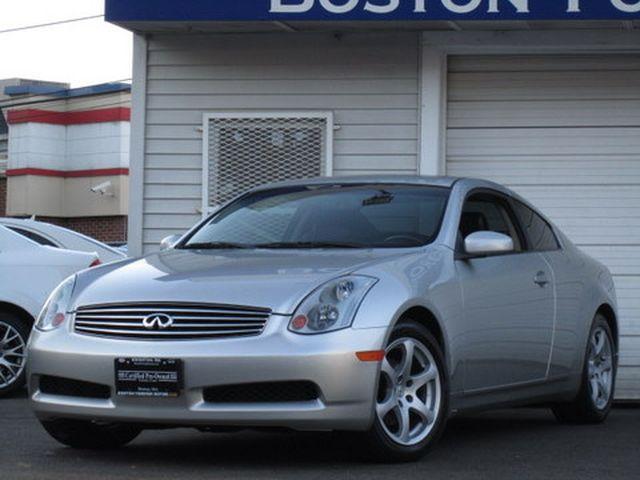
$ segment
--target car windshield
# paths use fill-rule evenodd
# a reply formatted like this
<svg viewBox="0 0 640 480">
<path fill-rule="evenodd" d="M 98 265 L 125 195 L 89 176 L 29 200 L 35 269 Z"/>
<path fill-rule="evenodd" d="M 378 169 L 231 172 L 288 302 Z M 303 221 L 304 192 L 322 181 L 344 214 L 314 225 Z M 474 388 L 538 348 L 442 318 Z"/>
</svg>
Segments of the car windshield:
<svg viewBox="0 0 640 480">
<path fill-rule="evenodd" d="M 422 246 L 432 242 L 437 236 L 451 190 L 438 187 L 394 185 L 323 185 L 272 189 L 251 193 L 234 202 L 216 214 L 189 237 L 179 248 L 201 249 L 230 248 L 292 248 L 301 249 L 324 248 L 401 248 Z"/>
</svg>

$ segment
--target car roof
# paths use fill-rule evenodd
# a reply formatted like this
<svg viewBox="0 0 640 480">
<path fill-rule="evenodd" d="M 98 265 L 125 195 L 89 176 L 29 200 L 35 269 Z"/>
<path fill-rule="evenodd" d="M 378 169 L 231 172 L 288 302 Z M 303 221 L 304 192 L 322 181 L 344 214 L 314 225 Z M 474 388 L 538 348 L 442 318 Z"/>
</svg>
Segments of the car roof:
<svg viewBox="0 0 640 480">
<path fill-rule="evenodd" d="M 381 184 L 416 185 L 429 186 L 450 188 L 460 179 L 455 177 L 441 176 L 419 176 L 397 175 L 364 175 L 362 176 L 354 176 L 322 177 L 307 179 L 286 181 L 267 184 L 256 188 L 252 191 L 268 190 L 278 188 L 305 186 L 338 185 Z"/>
<path fill-rule="evenodd" d="M 28 218 L 0 217 L 0 223 L 6 224 L 19 225 L 24 225 L 28 226 L 29 225 L 33 226 L 44 225 L 53 227 L 58 228 L 64 228 L 50 223 L 42 222 Z"/>
<path fill-rule="evenodd" d="M 459 182 L 470 188 L 486 188 L 495 190 L 518 197 L 520 197 L 508 188 L 504 186 L 488 180 L 475 178 L 444 176 L 392 175 L 364 175 L 360 176 L 353 176 L 321 177 L 309 179 L 294 180 L 278 182 L 267 184 L 255 188 L 251 191 L 260 191 L 278 188 L 331 185 L 354 185 L 369 184 L 374 185 L 379 184 L 428 186 L 446 188 L 452 188 L 455 184 Z"/>
</svg>

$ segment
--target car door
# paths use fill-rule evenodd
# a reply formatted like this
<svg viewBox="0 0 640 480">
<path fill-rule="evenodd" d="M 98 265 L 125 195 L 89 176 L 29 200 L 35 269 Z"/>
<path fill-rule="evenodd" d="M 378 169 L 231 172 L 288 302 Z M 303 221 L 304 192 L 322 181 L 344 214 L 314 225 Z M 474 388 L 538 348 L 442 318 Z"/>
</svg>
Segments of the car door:
<svg viewBox="0 0 640 480">
<path fill-rule="evenodd" d="M 584 290 L 585 286 L 582 267 L 582 261 L 566 251 L 562 246 L 557 237 L 552 226 L 537 212 L 518 200 L 513 200 L 512 204 L 523 228 L 527 234 L 531 248 L 543 255 L 554 271 L 554 287 L 556 295 L 556 318 L 553 347 L 549 371 L 549 378 L 556 378 L 568 375 L 576 369 L 576 359 L 580 359 L 585 348 L 581 341 L 584 327 L 584 319 L 582 315 Z"/>
<path fill-rule="evenodd" d="M 541 254 L 529 249 L 526 237 L 507 199 L 500 194 L 484 191 L 468 196 L 463 207 L 459 229 L 460 235 L 458 248 L 462 248 L 464 237 L 477 231 L 493 231 L 511 236 L 514 241 L 515 250 L 511 253 L 456 261 L 456 268 L 463 292 L 465 321 L 463 346 L 465 371 L 465 391 L 476 391 L 546 379 L 553 333 L 555 309 L 554 302 L 553 273 Z"/>
</svg>

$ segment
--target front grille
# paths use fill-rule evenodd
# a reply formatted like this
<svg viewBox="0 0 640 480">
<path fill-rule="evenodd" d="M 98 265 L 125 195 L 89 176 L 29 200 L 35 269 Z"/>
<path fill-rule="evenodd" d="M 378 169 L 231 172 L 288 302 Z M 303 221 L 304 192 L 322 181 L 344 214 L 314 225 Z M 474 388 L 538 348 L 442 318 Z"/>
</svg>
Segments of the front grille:
<svg viewBox="0 0 640 480">
<path fill-rule="evenodd" d="M 176 304 L 144 304 L 85 306 L 77 309 L 74 326 L 76 332 L 84 334 L 132 339 L 167 340 L 209 339 L 251 336 L 259 335 L 263 332 L 271 312 L 269 309 L 226 305 Z M 153 321 L 157 316 L 161 317 L 161 321 Z M 167 324 L 170 317 L 170 325 Z"/>
<path fill-rule="evenodd" d="M 41 376 L 39 383 L 40 392 L 47 394 L 63 396 L 96 399 L 110 399 L 110 389 L 108 386 L 64 378 L 49 376 Z"/>
<path fill-rule="evenodd" d="M 306 381 L 293 381 L 289 382 L 276 382 L 243 384 L 209 387 L 204 389 L 203 396 L 206 403 L 225 403 L 229 404 L 240 403 L 244 404 L 251 403 L 279 403 L 312 401 L 319 398 L 319 393 L 318 388 L 314 383 Z"/>
</svg>

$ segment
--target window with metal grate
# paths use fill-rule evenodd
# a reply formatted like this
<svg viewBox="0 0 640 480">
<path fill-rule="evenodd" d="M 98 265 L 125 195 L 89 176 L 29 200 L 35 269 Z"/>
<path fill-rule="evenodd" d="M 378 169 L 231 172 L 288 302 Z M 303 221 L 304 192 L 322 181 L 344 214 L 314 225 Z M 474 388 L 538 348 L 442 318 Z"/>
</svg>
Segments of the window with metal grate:
<svg viewBox="0 0 640 480">
<path fill-rule="evenodd" d="M 329 112 L 279 112 L 255 113 L 229 113 L 209 114 L 205 115 L 205 137 L 208 141 L 204 153 L 204 190 L 203 213 L 221 205 L 247 190 L 266 183 L 332 175 L 333 116 Z"/>
</svg>

